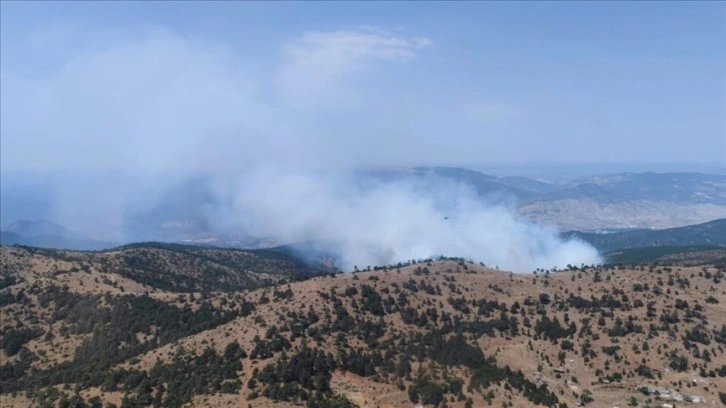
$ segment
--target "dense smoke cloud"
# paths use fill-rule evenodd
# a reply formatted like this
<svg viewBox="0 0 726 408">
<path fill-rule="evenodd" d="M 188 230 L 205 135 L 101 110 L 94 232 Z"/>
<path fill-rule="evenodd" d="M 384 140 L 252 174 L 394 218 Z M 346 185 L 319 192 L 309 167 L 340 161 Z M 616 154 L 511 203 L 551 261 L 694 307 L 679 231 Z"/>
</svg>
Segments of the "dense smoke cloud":
<svg viewBox="0 0 726 408">
<path fill-rule="evenodd" d="M 600 261 L 597 251 L 582 242 L 560 240 L 556 230 L 534 225 L 514 216 L 511 210 L 502 206 L 485 205 L 482 198 L 474 193 L 469 186 L 431 176 L 425 179 L 403 179 L 375 184 L 365 188 L 357 187 L 353 177 L 325 177 L 265 169 L 247 177 L 239 193 L 238 204 L 258 223 L 252 228 L 257 234 L 273 236 L 291 242 L 309 240 L 336 243 L 345 269 L 350 271 L 355 266 L 385 265 L 407 260 L 428 258 L 440 255 L 459 256 L 516 271 L 530 271 L 536 268 L 563 267 L 568 264 L 594 264 Z"/>
<path fill-rule="evenodd" d="M 461 102 L 461 112 L 445 113 L 433 105 L 413 103 L 405 88 L 376 91 L 369 86 L 390 66 L 409 64 L 434 43 L 430 39 L 370 29 L 305 33 L 281 48 L 280 60 L 272 67 L 242 59 L 225 47 L 159 30 L 78 50 L 49 72 L 25 74 L 2 69 L 2 171 L 63 171 L 85 177 L 59 177 L 52 189 L 52 207 L 45 215 L 72 228 L 123 241 L 154 237 L 144 229 L 163 219 L 218 232 L 236 231 L 285 243 L 311 241 L 328 243 L 338 251 L 345 269 L 442 255 L 459 256 L 518 271 L 600 261 L 596 251 L 583 243 L 560 241 L 556 231 L 518 219 L 506 207 L 488 205 L 466 186 L 438 180 L 433 188 L 405 178 L 388 181 L 363 180 L 350 169 L 376 165 L 390 166 L 481 161 L 482 152 L 497 150 L 487 139 L 471 137 L 472 132 L 497 132 L 496 120 L 512 118 L 514 111 L 503 104 Z M 99 176 L 101 170 L 114 170 L 124 176 Z M 197 176 L 204 180 L 186 185 Z"/>
</svg>

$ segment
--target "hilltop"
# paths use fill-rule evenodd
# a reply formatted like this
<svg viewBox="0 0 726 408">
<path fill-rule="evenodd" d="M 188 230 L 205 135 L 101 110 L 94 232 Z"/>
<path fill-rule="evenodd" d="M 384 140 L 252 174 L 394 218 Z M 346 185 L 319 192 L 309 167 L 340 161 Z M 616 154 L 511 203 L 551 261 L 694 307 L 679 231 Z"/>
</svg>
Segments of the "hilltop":
<svg viewBox="0 0 726 408">
<path fill-rule="evenodd" d="M 0 247 L 1 284 L 3 406 L 23 406 L 84 401 L 87 405 L 111 403 L 117 406 L 233 406 L 406 407 L 419 403 L 428 406 L 574 406 L 578 403 L 595 406 L 625 406 L 633 398 L 642 403 L 659 398 L 634 389 L 640 384 L 670 390 L 667 398 L 694 399 L 701 396 L 709 403 L 720 401 L 719 390 L 726 390 L 726 291 L 723 267 L 642 266 L 589 268 L 521 275 L 451 259 L 405 264 L 355 273 L 319 276 L 295 282 L 288 278 L 295 273 L 272 274 L 286 279 L 259 280 L 256 290 L 211 285 L 218 277 L 190 259 L 176 264 L 174 279 L 190 275 L 189 289 L 163 283 L 171 269 L 139 268 L 134 275 L 126 269 L 133 264 L 155 265 L 191 253 L 201 256 L 208 249 L 160 249 L 142 245 L 101 253 L 40 250 L 20 247 Z M 244 251 L 226 253 L 230 262 L 250 256 Z M 140 276 L 157 270 L 156 278 L 142 283 Z"/>
<path fill-rule="evenodd" d="M 95 273 L 121 278 L 142 285 L 150 290 L 158 289 L 173 292 L 242 290 L 268 286 L 281 280 L 297 280 L 331 271 L 323 268 L 312 268 L 301 260 L 284 251 L 278 250 L 243 250 L 148 242 L 127 245 L 104 251 L 73 251 L 26 247 L 3 247 L 0 257 L 4 273 L 15 273 L 31 271 L 42 276 L 86 276 Z M 80 271 L 86 275 L 76 275 Z"/>
<path fill-rule="evenodd" d="M 36 220 L 21 220 L 14 222 L 0 230 L 0 244 L 5 245 L 13 245 L 18 244 L 32 246 L 66 249 L 78 249 L 97 250 L 109 248 L 114 246 L 112 243 L 92 238 L 71 230 L 63 226 L 41 219 Z"/>
</svg>

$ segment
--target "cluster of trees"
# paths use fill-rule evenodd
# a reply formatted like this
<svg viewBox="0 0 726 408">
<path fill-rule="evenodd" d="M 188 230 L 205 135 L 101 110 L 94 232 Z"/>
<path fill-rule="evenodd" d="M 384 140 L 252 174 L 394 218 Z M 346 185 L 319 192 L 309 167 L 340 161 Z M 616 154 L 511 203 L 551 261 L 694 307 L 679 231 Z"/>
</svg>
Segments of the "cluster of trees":
<svg viewBox="0 0 726 408">
<path fill-rule="evenodd" d="M 195 310 L 188 306 L 180 308 L 144 295 L 140 296 L 82 295 L 70 292 L 65 288 L 51 286 L 37 297 L 40 304 L 52 311 L 50 322 L 62 322 L 68 333 L 89 335 L 76 350 L 73 359 L 42 370 L 28 372 L 28 357 L 14 364 L 2 366 L 3 391 L 32 390 L 57 384 L 74 383 L 81 389 L 100 385 L 107 381 L 118 383 L 112 367 L 150 350 L 196 333 L 212 328 L 236 318 L 243 308 L 225 309 L 214 306 L 206 300 Z M 17 344 L 27 341 L 28 337 L 42 334 L 33 329 L 7 330 L 4 337 L 8 337 L 9 347 L 17 348 Z"/>
<path fill-rule="evenodd" d="M 496 366 L 496 361 L 493 357 L 489 357 L 473 371 L 470 380 L 469 389 L 479 391 L 495 384 L 506 382 L 509 387 L 522 392 L 523 396 L 535 405 L 543 405 L 549 407 L 555 407 L 559 405 L 559 400 L 556 394 L 548 389 L 546 385 L 538 385 L 528 380 L 521 371 L 513 371 L 508 366 L 502 367 Z"/>
<path fill-rule="evenodd" d="M 280 332 L 276 325 L 272 325 L 267 329 L 264 340 L 257 336 L 253 339 L 254 347 L 250 354 L 250 359 L 260 359 L 262 360 L 270 358 L 276 353 L 290 349 L 291 345 L 290 341 L 284 336 Z"/>
<path fill-rule="evenodd" d="M 571 322 L 569 326 L 566 327 L 561 324 L 557 317 L 551 319 L 546 315 L 537 321 L 534 327 L 536 335 L 541 335 L 544 339 L 548 339 L 554 342 L 555 340 L 568 337 L 575 334 L 577 331 L 575 323 Z"/>
<path fill-rule="evenodd" d="M 17 279 L 14 275 L 8 274 L 3 274 L 0 278 L 0 289 L 4 289 L 5 288 L 13 285 L 17 283 Z"/>
<path fill-rule="evenodd" d="M 411 379 L 411 361 L 428 361 L 443 367 L 465 367 L 475 372 L 471 386 L 478 391 L 504 381 L 534 403 L 554 406 L 558 402 L 555 394 L 526 380 L 521 372 L 497 367 L 495 360 L 486 358 L 479 347 L 470 343 L 466 335 L 493 335 L 496 331 L 513 335 L 519 332 L 517 317 L 510 313 L 506 304 L 482 299 L 470 303 L 480 311 L 475 319 L 464 321 L 459 314 L 451 314 L 433 307 L 418 309 L 411 307 L 405 292 L 393 285 L 393 294 L 388 291 L 377 291 L 373 286 L 364 283 L 344 288 L 343 294 L 355 312 L 351 315 L 346 304 L 334 291 L 319 294 L 331 305 L 332 312 L 330 324 L 314 327 L 311 322 L 318 322 L 320 317 L 311 310 L 306 313 L 288 312 L 286 326 L 291 338 L 306 337 L 311 340 L 320 335 L 336 339 L 337 348 L 335 354 L 326 353 L 307 345 L 308 340 L 304 340 L 305 346 L 288 358 L 291 348 L 279 347 L 274 351 L 273 343 L 282 344 L 280 329 L 270 326 L 264 340 L 255 338 L 255 350 L 270 350 L 270 354 L 281 352 L 282 356 L 278 361 L 257 372 L 248 386 L 253 390 L 252 397 L 260 395 L 280 401 L 326 401 L 333 397 L 328 387 L 333 369 L 348 371 L 364 377 L 409 379 L 414 382 L 408 391 L 412 400 L 434 405 L 445 400 L 447 395 L 465 399 L 461 393 L 462 384 L 460 380 L 435 378 L 423 375 Z M 427 329 L 404 332 L 389 332 L 383 317 L 387 314 L 397 312 L 405 324 Z M 350 347 L 349 343 L 353 338 L 364 342 L 368 348 Z M 574 328 L 558 326 L 566 337 L 574 333 Z M 410 280 L 409 285 L 419 291 L 420 283 Z M 462 297 L 452 302 L 469 305 Z M 554 336 L 547 327 L 542 332 Z M 256 358 L 254 349 L 249 357 Z M 493 318 L 482 319 L 485 315 Z"/>
<path fill-rule="evenodd" d="M 462 392 L 463 381 L 455 378 L 445 377 L 443 382 L 438 382 L 432 379 L 430 375 L 424 371 L 420 371 L 413 383 L 408 387 L 408 395 L 410 400 L 414 403 L 421 403 L 427 405 L 432 405 L 436 407 L 440 406 L 445 400 L 447 394 L 451 394 L 456 395 L 459 400 L 465 399 Z"/>
<path fill-rule="evenodd" d="M 12 304 L 18 302 L 23 302 L 25 299 L 25 295 L 23 291 L 19 291 L 16 295 L 10 292 L 0 293 L 0 307 Z"/>
<path fill-rule="evenodd" d="M 238 377 L 242 366 L 241 360 L 246 357 L 246 353 L 237 342 L 231 342 L 220 356 L 213 348 L 208 347 L 198 356 L 181 348 L 177 350 L 176 355 L 168 362 L 159 362 L 147 373 L 143 371 L 130 371 L 118 381 L 114 381 L 113 376 L 107 376 L 101 388 L 107 390 L 112 390 L 120 388 L 130 392 L 123 399 L 122 407 L 150 406 L 159 407 L 179 407 L 190 401 L 194 395 L 221 393 L 236 394 L 242 385 Z"/>
<path fill-rule="evenodd" d="M 25 327 L 23 328 L 11 328 L 6 330 L 0 341 L 0 346 L 5 352 L 7 356 L 13 356 L 20 351 L 24 344 L 46 333 L 45 331 L 39 328 Z"/>
<path fill-rule="evenodd" d="M 125 391 L 120 408 L 148 406 L 163 408 L 177 408 L 189 403 L 196 394 L 237 393 L 242 385 L 238 378 L 242 359 L 246 356 L 238 343 L 234 342 L 227 346 L 223 354 L 219 354 L 209 346 L 198 356 L 192 352 L 180 348 L 169 362 L 163 363 L 159 362 L 148 372 L 133 369 L 129 370 L 123 369 L 105 371 L 97 380 L 102 392 Z M 102 408 L 100 397 L 94 397 L 84 400 L 78 393 L 78 387 L 74 395 L 69 396 L 51 387 L 41 390 L 30 390 L 28 394 L 36 400 L 39 406 L 55 406 L 62 407 L 85 408 Z M 105 408 L 115 408 L 115 404 L 107 403 Z"/>
<path fill-rule="evenodd" d="M 321 401 L 333 396 L 330 387 L 330 380 L 332 376 L 332 372 L 337 366 L 336 360 L 331 354 L 309 347 L 304 343 L 301 349 L 289 358 L 284 351 L 277 361 L 256 372 L 247 387 L 253 390 L 252 399 L 260 392 L 265 397 L 278 401 Z M 258 382 L 262 385 L 262 390 L 258 391 Z"/>
<path fill-rule="evenodd" d="M 578 295 L 571 294 L 566 301 L 566 305 L 584 312 L 586 311 L 591 312 L 601 312 L 605 310 L 622 310 L 627 305 L 621 299 L 617 299 L 611 294 L 603 294 L 599 299 L 594 297 L 594 296 L 589 299 L 582 298 Z"/>
</svg>

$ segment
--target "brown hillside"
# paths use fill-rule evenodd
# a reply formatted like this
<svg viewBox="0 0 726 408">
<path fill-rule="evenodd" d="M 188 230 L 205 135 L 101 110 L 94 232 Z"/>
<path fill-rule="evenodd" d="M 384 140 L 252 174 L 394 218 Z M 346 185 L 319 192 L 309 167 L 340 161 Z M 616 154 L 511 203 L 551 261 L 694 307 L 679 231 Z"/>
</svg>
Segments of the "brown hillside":
<svg viewBox="0 0 726 408">
<path fill-rule="evenodd" d="M 714 267 L 655 267 L 591 269 L 533 274 L 513 274 L 455 260 L 438 261 L 330 277 L 320 277 L 258 289 L 180 293 L 141 283 L 120 267 L 119 255 L 45 251 L 3 247 L 0 251 L 2 266 L 2 406 L 59 405 L 66 402 L 111 403 L 117 406 L 309 406 L 412 407 L 417 403 L 442 406 L 576 406 L 577 402 L 596 407 L 626 406 L 634 397 L 642 407 L 703 397 L 707 405 L 720 404 L 718 392 L 726 390 L 726 289 L 722 271 Z M 201 282 L 213 278 L 202 263 L 176 259 L 174 255 L 147 251 L 137 256 L 145 264 L 178 266 L 172 276 L 192 276 Z M 634 389 L 641 383 L 669 393 L 658 397 Z M 138 270 L 156 270 L 163 281 L 168 266 Z"/>
</svg>

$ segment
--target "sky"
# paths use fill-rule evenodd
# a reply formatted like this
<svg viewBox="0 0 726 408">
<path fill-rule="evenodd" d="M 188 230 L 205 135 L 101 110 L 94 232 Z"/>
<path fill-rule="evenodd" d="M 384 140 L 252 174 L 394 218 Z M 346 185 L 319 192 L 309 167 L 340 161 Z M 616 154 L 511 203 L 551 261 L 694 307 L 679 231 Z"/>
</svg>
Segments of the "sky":
<svg viewBox="0 0 726 408">
<path fill-rule="evenodd" d="M 679 163 L 724 165 L 726 153 L 726 4 L 717 2 L 561 2 L 557 3 L 463 2 L 256 3 L 243 2 L 1 2 L 0 8 L 1 168 L 3 172 L 124 171 L 143 175 L 185 171 L 245 171 L 269 157 L 300 167 L 443 165 L 480 166 L 570 163 Z"/>
<path fill-rule="evenodd" d="M 680 2 L 358 2 L 4 2 L 0 3 L 0 160 L 3 225 L 16 219 L 45 218 L 94 237 L 117 242 L 154 239 L 174 226 L 205 224 L 215 233 L 245 233 L 283 243 L 309 241 L 331 243 L 345 266 L 383 264 L 440 255 L 460 256 L 517 270 L 600 262 L 598 252 L 581 242 L 561 240 L 555 227 L 536 225 L 517 216 L 507 204 L 491 204 L 465 186 L 447 182 L 435 188 L 422 188 L 414 182 L 386 182 L 360 189 L 349 169 L 440 165 L 487 169 L 519 169 L 572 164 L 619 171 L 662 168 L 664 164 L 681 168 L 726 168 L 726 3 Z"/>
</svg>

